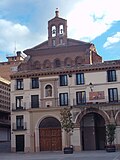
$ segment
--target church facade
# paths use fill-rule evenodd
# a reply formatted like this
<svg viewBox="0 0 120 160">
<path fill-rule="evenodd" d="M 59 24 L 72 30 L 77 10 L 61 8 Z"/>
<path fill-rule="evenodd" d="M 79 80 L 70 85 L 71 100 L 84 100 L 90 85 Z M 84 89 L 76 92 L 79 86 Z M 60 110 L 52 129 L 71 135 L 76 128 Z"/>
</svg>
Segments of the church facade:
<svg viewBox="0 0 120 160">
<path fill-rule="evenodd" d="M 102 57 L 97 52 L 94 44 L 67 38 L 67 21 L 64 19 L 59 17 L 59 11 L 56 9 L 55 17 L 48 22 L 48 40 L 32 48 L 25 50 L 24 52 L 28 57 L 18 66 L 18 72 L 11 76 L 11 148 L 12 152 L 22 151 L 27 152 L 54 151 L 61 151 L 66 145 L 66 135 L 64 131 L 61 127 L 60 118 L 60 113 L 62 109 L 67 107 L 71 108 L 72 118 L 74 125 L 74 130 L 70 135 L 70 143 L 76 151 L 87 150 L 101 150 L 105 149 L 106 139 L 106 125 L 112 123 L 116 124 L 116 135 L 115 144 L 118 149 L 120 148 L 120 89 L 120 60 L 108 61 L 102 61 Z"/>
</svg>

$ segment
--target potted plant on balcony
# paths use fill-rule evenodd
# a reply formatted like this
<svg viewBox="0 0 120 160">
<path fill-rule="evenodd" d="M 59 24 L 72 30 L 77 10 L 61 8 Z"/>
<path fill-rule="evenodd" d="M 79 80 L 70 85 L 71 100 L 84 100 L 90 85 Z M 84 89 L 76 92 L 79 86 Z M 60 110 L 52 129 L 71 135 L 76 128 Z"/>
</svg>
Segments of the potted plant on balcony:
<svg viewBox="0 0 120 160">
<path fill-rule="evenodd" d="M 116 125 L 114 124 L 108 124 L 106 127 L 106 144 L 107 142 L 106 147 L 106 151 L 109 152 L 115 152 L 116 150 L 114 143 L 115 135 Z"/>
<path fill-rule="evenodd" d="M 73 132 L 74 126 L 74 124 L 72 120 L 72 115 L 70 111 L 72 109 L 68 108 L 63 108 L 65 109 L 62 109 L 60 113 L 61 117 L 61 125 L 64 130 L 66 133 L 66 147 L 64 149 L 64 154 L 69 154 L 73 153 L 73 147 L 74 146 L 70 145 L 70 133 Z"/>
</svg>

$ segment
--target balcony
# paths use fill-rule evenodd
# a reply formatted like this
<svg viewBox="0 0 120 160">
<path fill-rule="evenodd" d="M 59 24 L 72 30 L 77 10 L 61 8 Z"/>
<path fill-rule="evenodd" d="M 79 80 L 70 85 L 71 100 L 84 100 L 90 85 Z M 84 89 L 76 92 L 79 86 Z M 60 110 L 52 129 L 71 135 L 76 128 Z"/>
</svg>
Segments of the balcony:
<svg viewBox="0 0 120 160">
<path fill-rule="evenodd" d="M 23 86 L 19 87 L 16 85 L 14 85 L 14 91 L 17 90 L 24 90 L 24 87 Z"/>
<path fill-rule="evenodd" d="M 104 97 L 104 99 L 101 99 L 89 100 L 89 97 L 86 97 L 86 101 L 80 102 L 82 103 L 77 103 L 77 100 L 73 98 L 74 99 L 70 98 L 72 99 L 68 99 L 68 103 L 65 105 L 60 105 L 60 101 L 59 98 L 51 98 L 41 99 L 41 101 L 36 102 L 38 103 L 28 102 L 29 103 L 24 102 L 22 106 L 18 107 L 17 108 L 15 103 L 12 103 L 12 111 L 18 112 L 20 111 L 24 111 L 28 109 L 39 109 L 60 107 L 68 107 L 66 106 L 70 107 L 68 106 L 73 107 L 84 107 L 85 105 L 85 107 L 89 106 L 87 107 L 92 106 L 105 106 L 116 105 L 120 105 L 120 98 L 119 96 L 117 100 L 110 101 L 109 102 L 108 97 Z"/>
<path fill-rule="evenodd" d="M 108 97 L 104 97 L 106 98 L 102 100 L 97 99 L 99 100 L 86 101 L 85 103 L 81 103 L 77 104 L 76 101 L 76 99 L 73 99 L 73 105 L 71 106 L 78 107 L 86 106 L 87 107 L 88 106 L 92 106 L 90 105 L 98 107 L 96 106 L 106 106 L 115 105 L 119 105 L 120 103 L 120 98 L 116 100 L 110 101 L 109 102 Z"/>
<path fill-rule="evenodd" d="M 25 103 L 21 106 L 17 107 L 15 103 L 12 103 L 12 107 L 11 110 L 14 111 L 19 111 L 26 110 L 26 103 Z"/>
<path fill-rule="evenodd" d="M 12 123 L 12 130 L 15 131 L 22 131 L 27 130 L 27 122 L 22 122 L 24 123 L 18 126 L 16 123 Z"/>
<path fill-rule="evenodd" d="M 71 98 L 73 99 L 68 99 L 68 104 L 66 105 L 60 105 L 59 98 L 58 100 L 58 104 L 57 105 L 61 107 L 68 107 L 66 106 L 71 107 L 80 107 L 78 108 L 82 107 L 81 108 L 85 106 L 85 107 L 89 106 L 87 107 L 93 106 L 97 106 L 95 107 L 100 106 L 105 106 L 116 105 L 120 105 L 120 95 L 119 97 L 110 101 L 109 101 L 108 97 L 104 97 L 104 99 L 100 99 L 90 100 L 89 97 L 86 97 L 86 100 L 84 99 L 78 103 L 77 104 L 77 99 Z"/>
<path fill-rule="evenodd" d="M 3 126 L 10 126 L 11 123 L 9 119 L 4 119 L 0 118 L 0 125 Z"/>
</svg>

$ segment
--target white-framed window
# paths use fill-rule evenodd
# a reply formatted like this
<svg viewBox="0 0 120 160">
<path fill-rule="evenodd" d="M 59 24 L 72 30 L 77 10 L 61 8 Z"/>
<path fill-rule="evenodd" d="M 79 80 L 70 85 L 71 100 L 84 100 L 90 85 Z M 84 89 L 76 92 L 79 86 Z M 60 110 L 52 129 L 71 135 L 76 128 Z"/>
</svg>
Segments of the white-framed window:
<svg viewBox="0 0 120 160">
<path fill-rule="evenodd" d="M 60 93 L 59 96 L 59 100 L 60 106 L 68 106 L 68 93 Z"/>
</svg>

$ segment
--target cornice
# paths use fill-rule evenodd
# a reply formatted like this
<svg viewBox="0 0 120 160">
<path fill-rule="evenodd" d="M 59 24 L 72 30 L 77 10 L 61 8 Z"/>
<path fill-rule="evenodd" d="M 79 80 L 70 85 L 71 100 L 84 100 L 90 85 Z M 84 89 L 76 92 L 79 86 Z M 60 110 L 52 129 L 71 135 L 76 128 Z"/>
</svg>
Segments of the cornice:
<svg viewBox="0 0 120 160">
<path fill-rule="evenodd" d="M 82 65 L 78 67 L 63 68 L 55 69 L 51 68 L 50 70 L 50 68 L 46 70 L 42 70 L 38 69 L 39 70 L 22 71 L 24 72 L 20 71 L 18 72 L 12 75 L 11 74 L 11 79 L 26 78 L 35 77 L 50 76 L 64 74 L 71 74 L 81 72 L 96 72 L 103 71 L 111 69 L 120 69 L 120 64 L 96 64 L 92 65 L 88 64 L 89 65 Z"/>
</svg>

